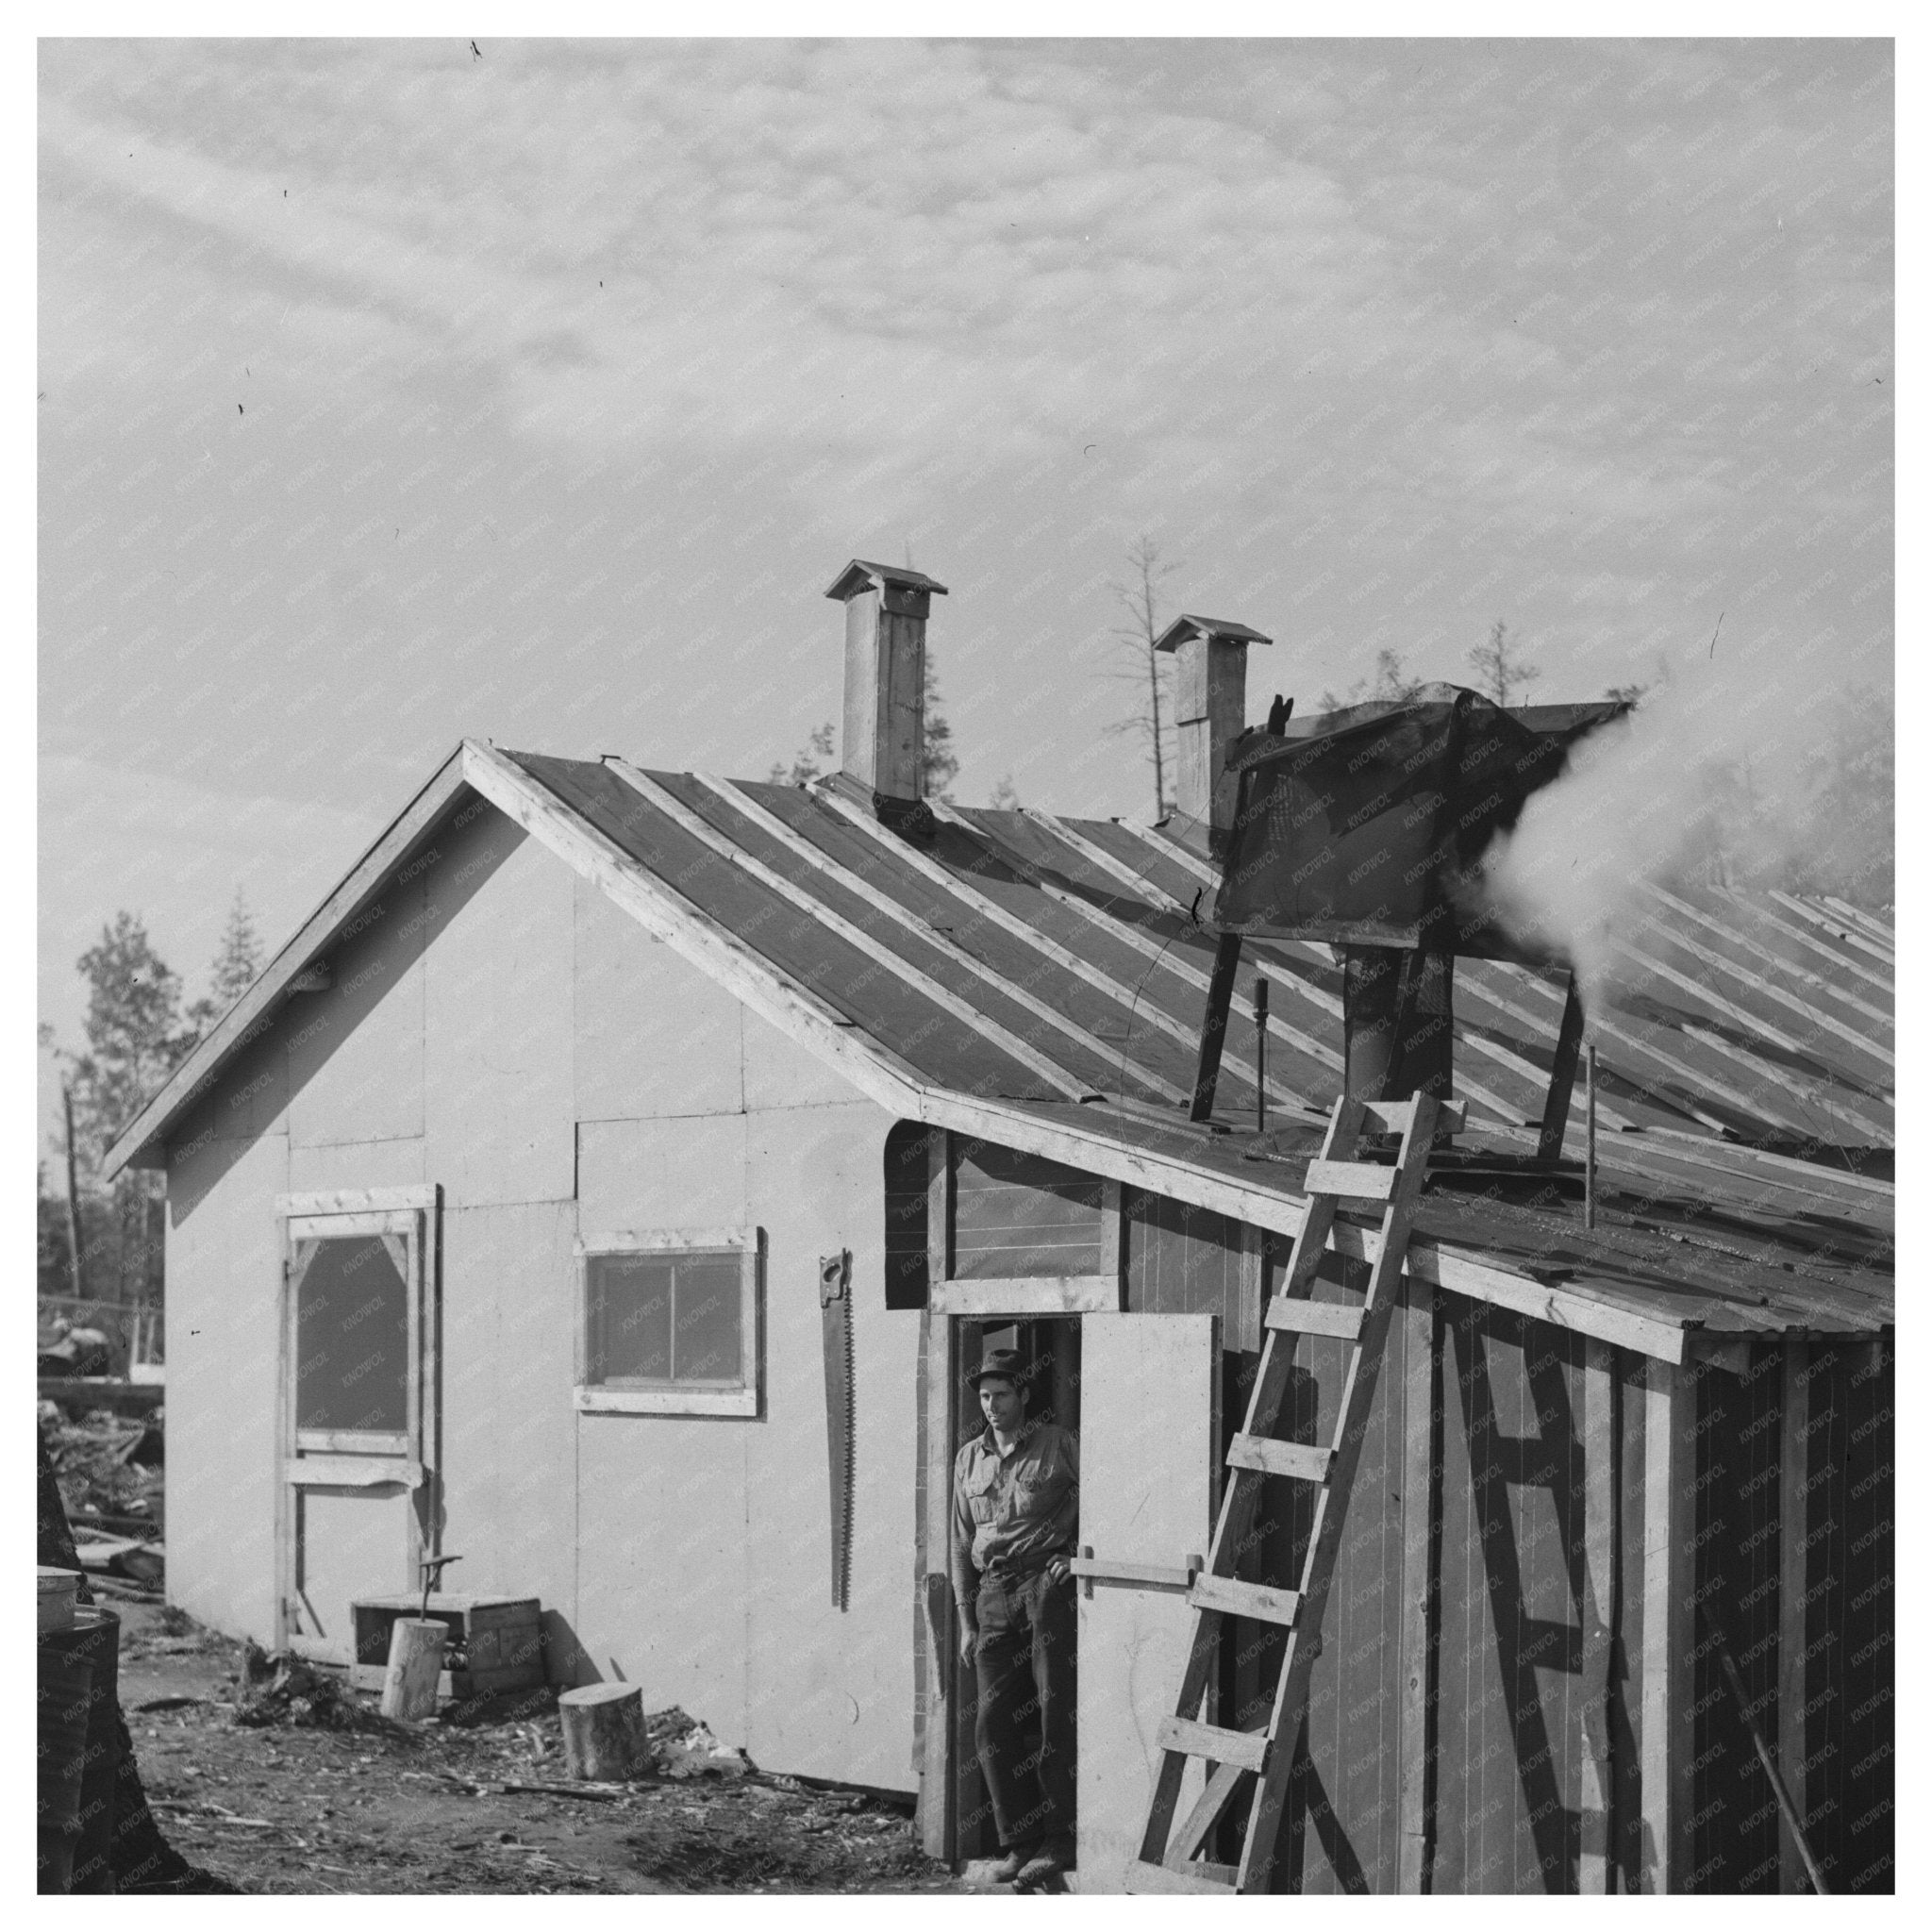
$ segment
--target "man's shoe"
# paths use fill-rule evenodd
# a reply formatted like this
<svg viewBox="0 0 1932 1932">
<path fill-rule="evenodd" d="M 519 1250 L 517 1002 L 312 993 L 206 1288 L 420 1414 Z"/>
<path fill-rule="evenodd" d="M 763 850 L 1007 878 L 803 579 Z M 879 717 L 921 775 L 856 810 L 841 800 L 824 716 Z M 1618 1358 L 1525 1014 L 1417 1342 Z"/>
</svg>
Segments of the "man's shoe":
<svg viewBox="0 0 1932 1932">
<path fill-rule="evenodd" d="M 1015 1882 L 1022 1890 L 1036 1889 L 1073 1867 L 1075 1861 L 1074 1844 L 1071 1835 L 1060 1834 L 1048 1838 L 1020 1868 Z"/>
<path fill-rule="evenodd" d="M 1038 1855 L 1041 1847 L 1036 1842 L 1022 1845 L 1006 1851 L 990 1874 L 991 1882 L 1011 1885 L 1017 1879 L 1027 1863 Z"/>
</svg>

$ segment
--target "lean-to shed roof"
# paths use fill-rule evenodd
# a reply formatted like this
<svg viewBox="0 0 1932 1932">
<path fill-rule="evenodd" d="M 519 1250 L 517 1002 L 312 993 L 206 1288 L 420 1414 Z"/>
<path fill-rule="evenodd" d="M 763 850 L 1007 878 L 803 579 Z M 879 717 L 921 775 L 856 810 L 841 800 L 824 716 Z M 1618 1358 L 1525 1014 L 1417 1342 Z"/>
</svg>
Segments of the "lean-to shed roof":
<svg viewBox="0 0 1932 1932">
<path fill-rule="evenodd" d="M 1288 1234 L 1300 1224 L 1302 1174 L 1342 1074 L 1339 968 L 1324 947 L 1250 941 L 1223 1063 L 1217 1133 L 1185 1120 L 1215 935 L 1205 923 L 1217 874 L 1187 841 L 1110 822 L 935 806 L 935 837 L 922 845 L 887 827 L 836 778 L 804 789 L 503 751 L 464 744 L 119 1139 L 108 1165 L 157 1164 L 187 1103 L 462 798 L 480 792 L 672 943 L 896 1112 L 1033 1149 Z M 1578 1174 L 1530 1169 L 1562 1004 L 1561 985 L 1526 968 L 1465 959 L 1456 977 L 1457 1080 L 1471 1124 L 1457 1153 L 1437 1161 L 1421 1217 L 1417 1270 L 1452 1287 L 1677 1358 L 1691 1337 L 1736 1338 L 1775 1330 L 1867 1333 L 1891 1321 L 1891 1191 L 1892 1085 L 1890 930 L 1848 906 L 1782 894 L 1657 899 L 1657 920 L 1633 945 L 1624 987 L 1593 1020 L 1599 1049 L 1600 1225 L 1583 1229 Z M 1268 1132 L 1257 1135 L 1248 968 L 1270 979 Z M 1580 1081 L 1567 1151 L 1582 1147 Z"/>
</svg>

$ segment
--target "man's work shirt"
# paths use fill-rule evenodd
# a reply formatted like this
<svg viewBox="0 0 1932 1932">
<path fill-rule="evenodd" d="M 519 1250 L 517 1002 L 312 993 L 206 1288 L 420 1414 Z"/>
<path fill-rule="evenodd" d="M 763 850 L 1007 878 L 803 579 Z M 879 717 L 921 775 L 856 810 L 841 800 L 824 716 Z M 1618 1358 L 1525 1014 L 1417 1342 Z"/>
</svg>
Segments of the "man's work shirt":
<svg viewBox="0 0 1932 1932">
<path fill-rule="evenodd" d="M 951 1549 L 952 1580 L 957 1602 L 970 1606 L 977 1591 L 978 1573 L 996 1560 L 1035 1568 L 1052 1555 L 1073 1552 L 1077 1522 L 1077 1444 L 1072 1433 L 1049 1423 L 1028 1424 L 1008 1455 L 1001 1457 L 990 1426 L 958 1451 L 954 1473 Z"/>
</svg>

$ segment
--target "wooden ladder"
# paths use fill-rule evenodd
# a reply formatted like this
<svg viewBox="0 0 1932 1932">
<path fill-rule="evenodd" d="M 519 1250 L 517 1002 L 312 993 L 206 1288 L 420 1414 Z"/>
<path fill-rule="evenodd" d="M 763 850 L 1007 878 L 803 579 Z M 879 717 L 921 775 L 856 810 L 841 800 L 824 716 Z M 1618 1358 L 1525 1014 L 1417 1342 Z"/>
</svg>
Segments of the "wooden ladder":
<svg viewBox="0 0 1932 1932">
<path fill-rule="evenodd" d="M 1233 1440 L 1226 1460 L 1229 1473 L 1208 1563 L 1188 1592 L 1196 1616 L 1175 1711 L 1157 1733 L 1161 1758 L 1140 1857 L 1127 1867 L 1127 1892 L 1237 1894 L 1267 1890 L 1295 1742 L 1304 1715 L 1352 1485 L 1404 1268 L 1414 1208 L 1435 1131 L 1461 1124 L 1462 1108 L 1420 1094 L 1406 1102 L 1337 1101 L 1319 1157 L 1310 1163 L 1305 1186 L 1309 1204 L 1279 1291 L 1265 1308 L 1266 1336 L 1243 1428 Z M 1234 1730 L 1198 1722 L 1225 1617 L 1271 1622 L 1288 1630 L 1269 1718 L 1263 1730 Z M 1316 1485 L 1317 1491 L 1299 1590 L 1291 1591 L 1238 1580 L 1233 1573 L 1256 1515 L 1262 1481 L 1271 1478 Z M 1334 1437 L 1326 1445 L 1297 1444 L 1274 1437 L 1298 1335 L 1330 1336 L 1353 1342 Z M 1379 1246 L 1359 1307 L 1309 1300 L 1340 1202 L 1385 1202 Z M 1256 1774 L 1241 1863 L 1232 1867 L 1197 1857 L 1247 1774 Z M 1402 1135 L 1394 1166 L 1352 1159 L 1364 1128 Z M 1206 1787 L 1176 1833 L 1174 1820 L 1189 1758 L 1207 1761 Z"/>
</svg>

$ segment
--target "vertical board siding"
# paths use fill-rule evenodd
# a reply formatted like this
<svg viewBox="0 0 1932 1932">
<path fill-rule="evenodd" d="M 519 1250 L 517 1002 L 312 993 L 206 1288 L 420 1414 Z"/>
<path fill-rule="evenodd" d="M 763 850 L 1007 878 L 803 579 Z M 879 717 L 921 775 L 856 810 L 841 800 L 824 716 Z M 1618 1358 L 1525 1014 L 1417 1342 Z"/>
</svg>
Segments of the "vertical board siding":
<svg viewBox="0 0 1932 1932">
<path fill-rule="evenodd" d="M 1571 1891 L 1577 1888 L 1581 1833 L 1586 1531 L 1582 1446 L 1584 1347 L 1581 1337 L 1445 1293 L 1444 1395 L 1437 1792 L 1433 1890 L 1448 1892 Z"/>
<path fill-rule="evenodd" d="M 1781 1352 L 1758 1348 L 1742 1376 L 1706 1369 L 1697 1378 L 1695 1445 L 1696 1624 L 1690 1736 L 1693 1769 L 1687 1872 L 1672 1876 L 1672 1890 L 1737 1893 L 1778 1890 L 1780 1823 L 1774 1796 L 1723 1669 L 1718 1641 L 1727 1646 L 1746 1689 L 1749 1716 L 1768 1740 L 1776 1734 L 1780 1580 L 1779 1491 L 1783 1379 Z"/>
<path fill-rule="evenodd" d="M 920 1124 L 901 1121 L 887 1135 L 883 1161 L 884 1254 L 884 1307 L 892 1310 L 923 1309 L 927 1306 L 929 1283 L 928 1246 L 929 1143 L 936 1131 Z"/>
<path fill-rule="evenodd" d="M 1407 1338 L 1400 1323 L 1391 1325 L 1359 1458 L 1311 1683 L 1306 1727 L 1291 1778 L 1282 1885 L 1313 1894 L 1393 1892 L 1399 1881 L 1403 1512 L 1391 1495 L 1402 1483 Z M 1304 1443 L 1333 1441 L 1350 1348 L 1339 1340 L 1308 1336 L 1300 1340 L 1279 1435 Z M 1289 1581 L 1298 1580 L 1312 1512 L 1313 1486 L 1273 1483 L 1260 1524 L 1275 1524 L 1275 1541 L 1258 1546 L 1249 1558 L 1276 1567 L 1282 1542 L 1290 1544 Z M 1358 1304 L 1361 1291 L 1358 1264 L 1335 1261 L 1332 1272 L 1351 1277 L 1347 1288 L 1318 1278 L 1316 1298 Z"/>
<path fill-rule="evenodd" d="M 1091 1274 L 1104 1271 L 1103 1181 L 1053 1161 L 962 1137 L 951 1138 L 953 1187 L 952 1271 L 956 1279 L 1000 1279 L 1029 1275 Z"/>
<path fill-rule="evenodd" d="M 1220 1314 L 1224 1336 L 1241 1333 L 1241 1224 L 1209 1210 L 1131 1189 L 1125 1191 L 1124 1264 L 1126 1307 L 1130 1312 Z"/>
<path fill-rule="evenodd" d="M 1894 1832 L 1894 1453 L 1893 1347 L 1890 1338 L 1840 1350 L 1846 1395 L 1845 1520 L 1845 1627 L 1843 1765 L 1834 1883 L 1844 1891 L 1884 1893 L 1895 1888 Z"/>
<path fill-rule="evenodd" d="M 1622 1426 L 1614 1446 L 1614 1514 L 1612 1542 L 1611 1636 L 1607 1718 L 1610 1761 L 1608 1873 L 1606 1886 L 1610 1892 L 1630 1895 L 1639 1892 L 1645 1865 L 1641 1777 L 1645 1461 L 1644 1403 L 1647 1373 L 1643 1357 L 1617 1349 L 1611 1355 L 1611 1372 L 1617 1382 L 1615 1404 Z"/>
<path fill-rule="evenodd" d="M 1807 1474 L 1802 1535 L 1805 1581 L 1803 1707 L 1795 1714 L 1804 1752 L 1805 1815 L 1810 1844 L 1834 1892 L 1889 1892 L 1895 1887 L 1893 1716 L 1893 1502 L 1894 1404 L 1892 1343 L 1811 1343 L 1808 1430 L 1803 1451 Z"/>
</svg>

